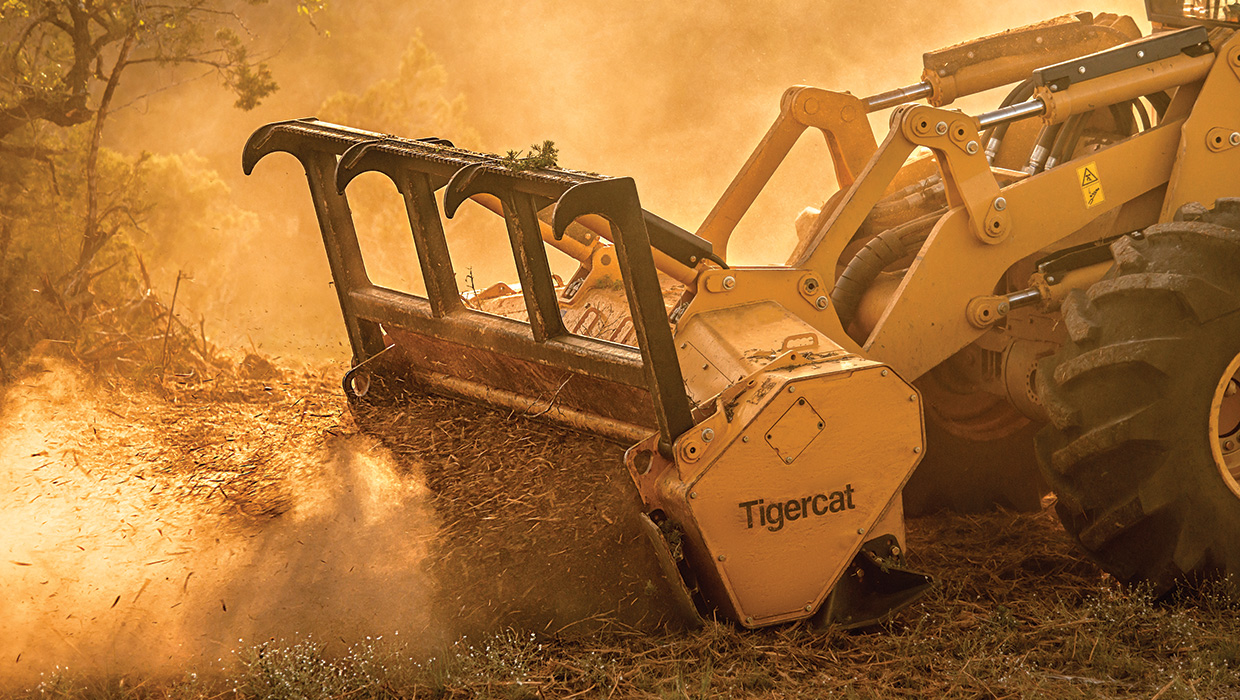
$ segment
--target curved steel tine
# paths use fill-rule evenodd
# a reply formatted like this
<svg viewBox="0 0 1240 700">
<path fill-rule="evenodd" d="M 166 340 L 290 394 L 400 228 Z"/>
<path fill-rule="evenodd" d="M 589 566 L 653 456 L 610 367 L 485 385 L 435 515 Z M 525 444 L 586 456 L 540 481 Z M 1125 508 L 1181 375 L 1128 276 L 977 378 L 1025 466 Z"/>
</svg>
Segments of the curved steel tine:
<svg viewBox="0 0 1240 700">
<path fill-rule="evenodd" d="M 478 163 L 463 167 L 455 172 L 449 180 L 445 188 L 443 207 L 445 216 L 452 219 L 462 203 L 474 195 L 483 193 L 492 194 L 498 193 L 490 191 L 497 183 L 493 178 L 478 177 L 486 172 L 486 163 Z"/>
<path fill-rule="evenodd" d="M 263 158 L 270 153 L 283 151 L 298 156 L 298 154 L 282 144 L 277 143 L 275 138 L 284 126 L 292 124 L 318 121 L 316 117 L 306 117 L 297 119 L 270 123 L 256 129 L 248 138 L 242 152 L 242 167 L 245 174 L 250 175 L 256 164 Z"/>
<path fill-rule="evenodd" d="M 660 283 L 653 259 L 649 236 L 635 183 L 632 178 L 615 178 L 576 185 L 563 193 L 557 202 L 553 217 L 553 229 L 556 236 L 562 236 L 568 225 L 581 215 L 591 214 L 601 216 L 611 223 L 614 245 L 639 346 L 644 358 L 648 384 L 654 402 L 661 435 L 659 451 L 670 458 L 673 441 L 693 426 L 693 420 L 662 296 Z"/>
<path fill-rule="evenodd" d="M 355 144 L 344 151 L 337 164 L 335 171 L 335 186 L 338 193 L 343 194 L 349 183 L 360 174 L 375 169 L 374 159 L 367 156 L 376 152 L 376 147 L 384 143 L 385 139 L 376 139 Z"/>
<path fill-rule="evenodd" d="M 550 273 L 537 216 L 536 195 L 514 191 L 512 179 L 504 172 L 487 168 L 488 163 L 478 163 L 457 170 L 450 179 L 444 191 L 444 214 L 451 218 L 463 202 L 476 195 L 485 194 L 494 196 L 500 200 L 534 338 L 539 342 L 565 333 L 554 286 Z"/>
<path fill-rule="evenodd" d="M 635 221 L 643 223 L 640 214 L 641 210 L 635 182 L 632 178 L 623 177 L 578 184 L 565 191 L 556 202 L 553 217 L 553 232 L 556 239 L 562 239 L 569 225 L 580 216 L 594 214 L 602 217 L 623 230 L 631 229 Z"/>
</svg>

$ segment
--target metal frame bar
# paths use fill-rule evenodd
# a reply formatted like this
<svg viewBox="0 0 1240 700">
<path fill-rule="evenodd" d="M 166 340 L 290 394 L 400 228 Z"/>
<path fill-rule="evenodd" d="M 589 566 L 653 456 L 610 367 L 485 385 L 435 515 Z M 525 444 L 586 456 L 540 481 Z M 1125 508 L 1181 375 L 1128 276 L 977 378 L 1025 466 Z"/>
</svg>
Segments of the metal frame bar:
<svg viewBox="0 0 1240 700">
<path fill-rule="evenodd" d="M 357 365 L 384 350 L 381 324 L 418 335 L 650 391 L 665 453 L 675 438 L 692 427 L 693 421 L 671 335 L 648 228 L 650 216 L 641 208 L 632 179 L 606 180 L 588 174 L 565 171 L 522 172 L 501 168 L 492 157 L 426 142 L 409 141 L 310 120 L 274 123 L 258 129 L 246 143 L 242 167 L 248 175 L 263 156 L 278 151 L 292 153 L 305 167 Z M 569 334 L 563 324 L 537 217 L 541 202 L 556 200 L 554 235 L 559 239 L 576 216 L 598 215 L 608 220 L 640 349 Z M 450 217 L 465 199 L 484 192 L 500 199 L 529 317 L 529 323 L 466 309 L 460 299 L 433 190 L 446 184 L 444 212 Z M 388 175 L 403 196 L 427 289 L 427 299 L 377 286 L 368 279 L 344 189 L 355 176 L 370 170 Z"/>
<path fill-rule="evenodd" d="M 554 230 L 558 236 L 578 217 L 589 214 L 601 216 L 610 222 L 619 266 L 640 348 L 661 434 L 659 450 L 667 458 L 672 459 L 671 447 L 677 437 L 691 429 L 694 423 L 662 296 L 636 186 L 632 178 L 617 178 L 575 186 L 558 199 L 554 215 Z"/>
</svg>

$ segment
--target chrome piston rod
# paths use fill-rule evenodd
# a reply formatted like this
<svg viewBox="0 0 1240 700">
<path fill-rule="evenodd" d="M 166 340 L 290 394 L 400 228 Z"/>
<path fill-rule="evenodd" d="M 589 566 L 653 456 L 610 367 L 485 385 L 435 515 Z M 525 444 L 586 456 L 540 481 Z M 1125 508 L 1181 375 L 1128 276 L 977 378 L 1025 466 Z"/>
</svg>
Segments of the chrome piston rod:
<svg viewBox="0 0 1240 700">
<path fill-rule="evenodd" d="M 934 89 L 929 82 L 921 82 L 912 85 L 881 93 L 861 99 L 863 104 L 868 112 L 873 112 L 908 102 L 919 100 L 932 94 Z"/>
<path fill-rule="evenodd" d="M 1034 99 L 1029 101 L 1012 105 L 989 112 L 982 113 L 976 116 L 979 126 L 983 128 L 1008 123 L 1043 114 L 1046 110 L 1046 105 L 1040 100 Z"/>
</svg>

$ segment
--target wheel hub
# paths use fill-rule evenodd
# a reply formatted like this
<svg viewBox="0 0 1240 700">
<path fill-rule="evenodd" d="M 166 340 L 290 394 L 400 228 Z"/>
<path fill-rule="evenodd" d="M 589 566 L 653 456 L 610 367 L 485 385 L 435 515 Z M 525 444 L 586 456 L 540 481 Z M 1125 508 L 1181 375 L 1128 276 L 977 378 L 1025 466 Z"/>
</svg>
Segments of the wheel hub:
<svg viewBox="0 0 1240 700">
<path fill-rule="evenodd" d="M 1214 457 L 1224 480 L 1235 495 L 1240 499 L 1240 355 L 1236 355 L 1231 361 L 1222 375 L 1215 391 L 1210 416 L 1210 432 Z"/>
</svg>

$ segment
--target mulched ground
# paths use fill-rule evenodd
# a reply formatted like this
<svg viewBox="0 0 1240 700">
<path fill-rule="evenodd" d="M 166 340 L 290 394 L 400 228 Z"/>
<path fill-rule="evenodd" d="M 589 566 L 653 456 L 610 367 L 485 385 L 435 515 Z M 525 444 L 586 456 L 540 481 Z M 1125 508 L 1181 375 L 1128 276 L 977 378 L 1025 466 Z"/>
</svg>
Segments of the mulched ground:
<svg viewBox="0 0 1240 700">
<path fill-rule="evenodd" d="M 25 627 L 74 614 L 38 591 L 56 559 L 50 539 L 74 544 L 73 526 L 57 529 L 55 519 L 73 509 L 39 509 L 27 499 L 107 497 L 125 502 L 90 533 L 91 543 L 134 553 L 112 561 L 119 580 L 148 565 L 140 530 L 157 525 L 134 514 L 178 504 L 173 540 L 198 527 L 222 538 L 221 548 L 198 544 L 200 556 L 234 552 L 226 567 L 235 596 L 239 576 L 291 598 L 301 589 L 313 603 L 251 605 L 243 641 L 195 649 L 177 659 L 213 659 L 191 683 L 179 675 L 191 665 L 142 667 L 131 646 L 80 643 L 77 655 L 54 643 L 8 666 L 26 672 L 22 686 L 46 697 L 603 697 L 1240 697 L 1240 608 L 1227 587 L 1207 586 L 1168 603 L 1122 589 L 1075 551 L 1049 508 L 1034 514 L 942 515 L 908 521 L 910 565 L 939 581 L 928 597 L 883 626 L 859 633 L 792 625 L 749 633 L 718 622 L 696 631 L 666 631 L 677 624 L 636 523 L 637 501 L 614 444 L 513 415 L 435 396 L 355 420 L 337 384 L 340 368 L 281 370 L 261 377 L 170 378 L 157 393 L 49 361 L 5 389 L 0 419 L 9 520 L 38 513 L 47 534 L 29 539 L 10 528 L 0 589 L 25 595 L 4 631 L 15 643 L 40 637 Z M 100 609 L 73 629 L 160 629 L 147 599 L 180 610 L 180 569 L 172 586 L 115 596 L 110 589 L 79 597 Z M 174 618 L 181 627 L 219 623 L 232 612 L 212 610 L 213 617 Z M 313 557 L 288 555 L 312 534 L 322 546 Z M 109 622 L 105 614 L 128 606 L 146 616 Z M 27 663 L 44 662 L 42 686 Z M 87 656 L 120 653 L 103 665 Z"/>
</svg>

